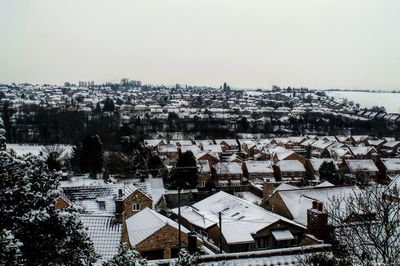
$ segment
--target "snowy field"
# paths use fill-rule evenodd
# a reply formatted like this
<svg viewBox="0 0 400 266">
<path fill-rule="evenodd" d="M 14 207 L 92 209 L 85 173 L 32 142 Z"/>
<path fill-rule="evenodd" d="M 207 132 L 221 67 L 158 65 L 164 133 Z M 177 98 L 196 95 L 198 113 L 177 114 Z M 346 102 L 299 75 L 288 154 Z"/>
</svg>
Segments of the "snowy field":
<svg viewBox="0 0 400 266">
<path fill-rule="evenodd" d="M 41 145 L 23 144 L 7 144 L 7 150 L 11 150 L 15 152 L 17 156 L 21 156 L 30 153 L 33 155 L 38 156 L 45 153 L 45 146 Z M 68 157 L 71 155 L 73 146 L 70 145 L 58 144 L 61 148 L 65 149 L 64 154 Z"/>
<path fill-rule="evenodd" d="M 326 92 L 328 96 L 332 97 L 332 96 L 338 99 L 343 99 L 345 98 L 355 103 L 359 103 L 361 107 L 365 107 L 370 108 L 373 106 L 381 106 L 385 107 L 386 111 L 389 113 L 400 113 L 400 93 L 382 93 L 366 92 L 344 91 L 329 91 L 331 92 Z"/>
</svg>

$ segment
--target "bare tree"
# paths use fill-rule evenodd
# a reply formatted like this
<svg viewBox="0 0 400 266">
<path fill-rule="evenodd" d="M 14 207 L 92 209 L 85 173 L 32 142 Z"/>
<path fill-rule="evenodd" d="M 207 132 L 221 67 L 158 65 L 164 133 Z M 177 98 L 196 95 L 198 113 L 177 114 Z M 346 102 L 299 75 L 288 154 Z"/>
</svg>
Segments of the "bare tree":
<svg viewBox="0 0 400 266">
<path fill-rule="evenodd" d="M 350 198 L 332 199 L 327 211 L 329 216 L 330 222 L 333 228 L 333 236 L 337 241 L 339 247 L 345 250 L 354 265 L 400 265 L 400 194 L 398 188 L 390 189 L 380 186 L 371 186 Z"/>
</svg>

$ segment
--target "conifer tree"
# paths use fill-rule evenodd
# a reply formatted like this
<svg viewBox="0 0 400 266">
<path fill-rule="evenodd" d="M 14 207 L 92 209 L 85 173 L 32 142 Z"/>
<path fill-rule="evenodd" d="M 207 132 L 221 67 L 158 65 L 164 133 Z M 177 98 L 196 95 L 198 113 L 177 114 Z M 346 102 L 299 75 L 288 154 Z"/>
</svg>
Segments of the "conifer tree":
<svg viewBox="0 0 400 266">
<path fill-rule="evenodd" d="M 84 172 L 88 172 L 92 174 L 96 174 L 102 172 L 103 162 L 103 149 L 101 140 L 98 135 L 89 135 L 83 140 L 80 155 L 80 169 Z"/>
<path fill-rule="evenodd" d="M 134 248 L 130 248 L 126 243 L 124 243 L 120 245 L 118 253 L 113 258 L 108 261 L 105 262 L 101 265 L 106 266 L 145 266 L 147 265 L 147 261 L 145 259 L 141 258 L 139 254 Z"/>
<path fill-rule="evenodd" d="M 78 212 L 73 208 L 55 210 L 55 202 L 60 193 L 57 189 L 59 184 L 60 176 L 54 172 L 49 171 L 43 159 L 30 155 L 16 158 L 5 152 L 0 152 L 0 218 L 1 246 L 7 248 L 0 248 L 0 258 L 10 259 L 10 253 L 17 255 L 5 264 L 10 265 L 16 264 L 21 265 L 92 265 L 97 259 L 91 242 L 79 219 Z"/>
</svg>

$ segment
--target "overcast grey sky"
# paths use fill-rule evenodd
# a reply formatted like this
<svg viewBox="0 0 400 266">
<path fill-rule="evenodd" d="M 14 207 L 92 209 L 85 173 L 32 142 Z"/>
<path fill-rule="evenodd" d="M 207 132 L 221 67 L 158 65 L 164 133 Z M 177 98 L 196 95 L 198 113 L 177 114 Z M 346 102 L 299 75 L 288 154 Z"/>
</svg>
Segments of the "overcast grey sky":
<svg viewBox="0 0 400 266">
<path fill-rule="evenodd" d="M 141 80 L 146 83 L 165 84 L 193 84 L 218 86 L 225 81 L 236 87 L 256 87 L 269 88 L 273 84 L 284 86 L 303 86 L 313 88 L 365 88 L 400 89 L 400 0 L 394 0 L 175 0 L 0 0 L 0 82 L 61 83 L 65 81 L 92 80 L 99 82 L 118 81 L 123 77 Z"/>
</svg>

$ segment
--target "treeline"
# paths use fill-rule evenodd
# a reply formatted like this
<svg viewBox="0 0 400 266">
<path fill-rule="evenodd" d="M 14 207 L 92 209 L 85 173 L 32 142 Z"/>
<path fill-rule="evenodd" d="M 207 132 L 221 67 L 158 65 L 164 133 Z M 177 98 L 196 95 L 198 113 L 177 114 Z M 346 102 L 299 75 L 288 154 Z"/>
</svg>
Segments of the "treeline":
<svg viewBox="0 0 400 266">
<path fill-rule="evenodd" d="M 32 115 L 16 116 L 15 122 L 10 120 L 12 114 L 3 109 L 3 118 L 8 143 L 39 143 L 44 144 L 61 143 L 77 145 L 88 135 L 95 134 L 99 135 L 106 150 L 113 150 L 118 149 L 122 136 L 134 136 L 139 141 L 149 138 L 167 137 L 175 132 L 183 132 L 189 136 L 199 139 L 234 138 L 240 133 L 259 133 L 267 135 L 302 135 L 307 134 L 332 135 L 367 134 L 378 137 L 400 137 L 399 124 L 389 123 L 383 119 L 365 120 L 356 120 L 330 114 L 307 113 L 296 117 L 287 117 L 277 114 L 252 114 L 251 118 L 241 117 L 237 119 L 216 119 L 211 115 L 206 120 L 198 117 L 190 118 L 179 118 L 177 114 L 170 113 L 167 120 L 147 117 L 141 118 L 132 117 L 128 122 L 123 123 L 119 114 L 115 112 L 85 112 L 73 110 L 63 110 L 55 109 L 51 110 L 39 108 Z"/>
</svg>

